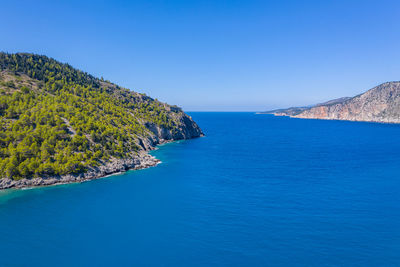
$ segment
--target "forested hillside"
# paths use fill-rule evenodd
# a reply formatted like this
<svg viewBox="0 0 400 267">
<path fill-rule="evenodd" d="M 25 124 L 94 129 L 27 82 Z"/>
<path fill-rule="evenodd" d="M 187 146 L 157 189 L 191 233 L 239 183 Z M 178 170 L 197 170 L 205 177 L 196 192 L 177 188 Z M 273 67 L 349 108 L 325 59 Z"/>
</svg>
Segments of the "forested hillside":
<svg viewBox="0 0 400 267">
<path fill-rule="evenodd" d="M 113 159 L 132 157 L 139 151 L 148 149 L 164 139 L 171 140 L 190 138 L 202 135 L 200 128 L 180 108 L 162 103 L 143 94 L 137 93 L 100 79 L 44 56 L 23 53 L 17 54 L 0 53 L 0 178 L 10 178 L 14 180 L 23 178 L 46 177 L 82 173 Z"/>
</svg>

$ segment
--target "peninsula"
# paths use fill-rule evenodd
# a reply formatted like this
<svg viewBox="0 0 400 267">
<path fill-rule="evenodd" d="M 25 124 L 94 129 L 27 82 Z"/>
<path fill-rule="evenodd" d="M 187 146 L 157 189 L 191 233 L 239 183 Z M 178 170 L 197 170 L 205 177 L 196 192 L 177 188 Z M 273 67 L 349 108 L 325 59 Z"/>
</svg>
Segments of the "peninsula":
<svg viewBox="0 0 400 267">
<path fill-rule="evenodd" d="M 335 120 L 363 121 L 370 122 L 393 123 L 400 123 L 400 82 L 386 82 L 354 97 L 345 97 L 333 100 L 323 103 L 307 107 L 296 107 L 285 109 L 271 110 L 273 111 L 261 112 L 264 114 L 273 114 L 279 116 L 288 116 L 296 118 L 316 119 Z"/>
<path fill-rule="evenodd" d="M 87 181 L 130 169 L 139 169 L 156 165 L 159 161 L 147 153 L 157 145 L 170 141 L 199 137 L 204 134 L 196 123 L 178 107 L 166 104 L 145 95 L 119 86 L 101 78 L 101 79 L 45 56 L 25 53 L 9 54 L 0 52 L 0 189 L 29 187 Z"/>
</svg>

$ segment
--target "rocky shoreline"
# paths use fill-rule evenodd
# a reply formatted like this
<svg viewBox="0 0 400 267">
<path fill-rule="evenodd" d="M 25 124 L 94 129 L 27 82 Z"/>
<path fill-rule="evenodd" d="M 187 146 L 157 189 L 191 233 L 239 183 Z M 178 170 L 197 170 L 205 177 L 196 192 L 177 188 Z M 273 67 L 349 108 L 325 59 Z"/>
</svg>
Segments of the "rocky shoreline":
<svg viewBox="0 0 400 267">
<path fill-rule="evenodd" d="M 78 174 L 70 174 L 58 176 L 36 177 L 37 178 L 15 180 L 8 178 L 0 178 L 0 190 L 15 188 L 16 189 L 38 187 L 74 183 L 80 183 L 101 178 L 130 170 L 135 170 L 148 168 L 159 164 L 161 161 L 148 154 L 149 151 L 156 149 L 158 145 L 164 144 L 180 140 L 185 140 L 204 136 L 204 134 L 195 122 L 188 116 L 185 113 L 180 119 L 182 122 L 182 126 L 175 132 L 161 127 L 157 125 L 148 123 L 146 126 L 151 134 L 147 138 L 138 138 L 138 146 L 142 149 L 138 152 L 133 152 L 124 159 L 113 158 L 106 162 L 102 162 L 99 166 L 89 168 L 86 172 Z"/>
<path fill-rule="evenodd" d="M 103 178 L 128 171 L 129 170 L 137 170 L 144 169 L 158 165 L 162 161 L 149 154 L 149 151 L 158 149 L 158 146 L 176 141 L 189 139 L 188 138 L 166 139 L 161 138 L 155 135 L 154 139 L 150 138 L 143 141 L 143 150 L 138 152 L 133 152 L 129 157 L 122 159 L 112 158 L 109 162 L 104 162 L 100 166 L 94 167 L 83 173 L 79 174 L 70 174 L 59 176 L 40 177 L 29 179 L 14 180 L 7 178 L 0 178 L 0 190 L 11 189 L 16 189 L 40 187 L 76 183 L 80 183 Z M 190 138 L 204 137 L 204 135 L 198 127 L 199 132 L 188 137 Z"/>
<path fill-rule="evenodd" d="M 387 124 L 400 124 L 400 119 L 393 121 L 394 120 L 382 119 L 371 120 L 357 119 L 341 119 L 335 118 L 315 117 L 308 117 L 294 116 L 285 114 L 275 113 L 277 114 L 265 113 L 255 113 L 258 114 L 265 114 L 272 115 L 278 117 L 287 117 L 297 119 L 319 120 L 336 121 L 341 121 L 360 122 L 368 123 Z"/>
<path fill-rule="evenodd" d="M 74 175 L 70 174 L 61 176 L 43 177 L 28 179 L 14 180 L 7 178 L 0 179 L 0 190 L 15 188 L 17 189 L 55 185 L 84 182 L 101 178 L 114 174 L 120 173 L 129 170 L 135 170 L 148 168 L 159 164 L 161 161 L 150 155 L 146 152 L 142 152 L 132 157 L 125 159 L 113 159 L 109 162 L 107 162 L 100 166 L 90 169 L 85 173 Z"/>
</svg>

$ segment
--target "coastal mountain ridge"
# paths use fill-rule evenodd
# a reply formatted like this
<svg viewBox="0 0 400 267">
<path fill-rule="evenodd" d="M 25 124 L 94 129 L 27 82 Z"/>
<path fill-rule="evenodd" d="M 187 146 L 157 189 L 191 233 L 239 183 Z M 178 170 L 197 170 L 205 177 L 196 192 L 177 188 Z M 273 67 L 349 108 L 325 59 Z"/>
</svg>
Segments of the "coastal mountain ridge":
<svg viewBox="0 0 400 267">
<path fill-rule="evenodd" d="M 370 122 L 393 123 L 400 123 L 400 82 L 396 81 L 381 84 L 363 93 L 353 97 L 346 97 L 333 100 L 320 104 L 314 105 L 309 107 L 305 107 L 282 109 L 263 112 L 265 114 L 273 114 L 279 116 L 288 116 L 296 118 L 316 119 L 335 120 L 364 121 Z"/>
<path fill-rule="evenodd" d="M 294 116 L 301 113 L 302 112 L 313 107 L 316 107 L 321 106 L 334 104 L 343 102 L 351 98 L 349 97 L 344 97 L 336 99 L 314 105 L 299 107 L 292 107 L 284 109 L 277 109 L 265 112 L 261 112 L 261 114 L 273 114 L 281 116 Z"/>
<path fill-rule="evenodd" d="M 203 132 L 193 120 L 178 107 L 164 103 L 143 94 L 132 91 L 105 80 L 76 69 L 69 65 L 45 56 L 26 53 L 9 54 L 0 52 L 0 189 L 15 187 L 37 186 L 84 181 L 102 177 L 106 175 L 130 169 L 137 169 L 155 165 L 160 161 L 146 153 L 157 145 L 170 141 L 193 138 L 203 136 Z"/>
</svg>

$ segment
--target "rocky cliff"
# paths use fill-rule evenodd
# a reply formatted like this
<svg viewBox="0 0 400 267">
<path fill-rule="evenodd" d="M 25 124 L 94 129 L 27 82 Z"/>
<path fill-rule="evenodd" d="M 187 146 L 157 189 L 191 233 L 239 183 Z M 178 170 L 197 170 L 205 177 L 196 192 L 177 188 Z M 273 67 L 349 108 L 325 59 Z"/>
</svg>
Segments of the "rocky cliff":
<svg viewBox="0 0 400 267">
<path fill-rule="evenodd" d="M 274 111 L 268 112 L 269 113 L 277 115 L 286 115 L 298 118 L 318 119 L 339 120 L 362 121 L 390 123 L 400 123 L 400 82 L 387 82 L 373 88 L 364 93 L 351 98 L 343 98 L 330 102 L 328 102 L 303 109 L 296 113 L 290 113 L 290 109 L 280 111 L 279 113 Z"/>
</svg>

